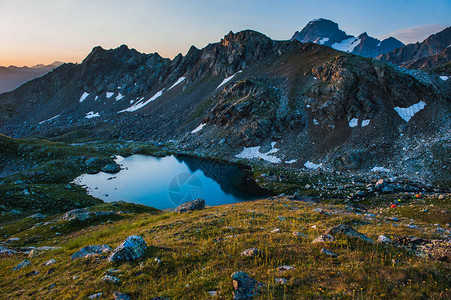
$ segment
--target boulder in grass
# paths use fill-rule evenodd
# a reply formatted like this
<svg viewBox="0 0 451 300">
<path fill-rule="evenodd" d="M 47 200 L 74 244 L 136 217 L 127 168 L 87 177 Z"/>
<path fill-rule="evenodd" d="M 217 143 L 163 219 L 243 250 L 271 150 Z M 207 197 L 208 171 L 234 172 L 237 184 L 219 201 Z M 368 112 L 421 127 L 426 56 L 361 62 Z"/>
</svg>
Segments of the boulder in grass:
<svg viewBox="0 0 451 300">
<path fill-rule="evenodd" d="M 22 262 L 17 265 L 13 268 L 14 271 L 19 270 L 32 264 L 32 262 L 28 260 L 23 260 Z"/>
<path fill-rule="evenodd" d="M 387 244 L 391 244 L 392 242 L 393 241 L 389 238 L 383 235 L 380 235 L 377 240 L 378 243 Z"/>
<path fill-rule="evenodd" d="M 80 258 L 85 258 L 105 253 L 111 251 L 111 249 L 108 245 L 102 244 L 104 245 L 92 245 L 81 248 L 80 250 L 73 254 L 72 253 L 71 259 L 74 260 Z"/>
<path fill-rule="evenodd" d="M 341 234 L 345 235 L 352 238 L 356 238 L 370 243 L 374 243 L 372 239 L 359 232 L 355 230 L 351 227 L 347 225 L 340 224 L 340 225 L 335 226 L 326 231 L 325 234 L 331 235 L 333 236 Z"/>
<path fill-rule="evenodd" d="M 251 299 L 258 294 L 258 292 L 263 285 L 263 284 L 252 278 L 246 273 L 241 271 L 237 271 L 231 275 L 233 288 L 233 299 L 238 300 L 244 300 Z"/>
<path fill-rule="evenodd" d="M 327 249 L 321 249 L 320 253 L 326 255 L 330 256 L 335 258 L 335 257 L 339 256 L 338 255 Z"/>
<path fill-rule="evenodd" d="M 335 240 L 335 239 L 332 235 L 326 234 L 316 237 L 312 242 L 313 244 L 318 243 L 323 243 L 334 242 Z"/>
<path fill-rule="evenodd" d="M 127 294 L 119 292 L 114 292 L 113 296 L 114 298 L 114 300 L 130 300 L 130 298 Z"/>
<path fill-rule="evenodd" d="M 111 262 L 115 262 L 132 261 L 137 259 L 141 257 L 145 252 L 147 248 L 147 245 L 144 239 L 140 236 L 129 236 L 126 240 L 117 247 L 109 257 L 108 260 Z"/>
<path fill-rule="evenodd" d="M 103 282 L 115 284 L 117 284 L 121 281 L 118 278 L 110 275 L 106 275 L 102 277 L 101 280 Z"/>
<path fill-rule="evenodd" d="M 176 212 L 181 213 L 190 212 L 188 211 L 202 210 L 205 206 L 205 200 L 200 198 L 193 201 L 187 202 L 186 202 L 182 204 L 175 209 Z"/>
<path fill-rule="evenodd" d="M 256 248 L 250 248 L 248 249 L 247 249 L 242 252 L 241 251 L 241 256 L 253 257 L 258 256 L 262 254 L 262 251 L 260 249 Z"/>
</svg>

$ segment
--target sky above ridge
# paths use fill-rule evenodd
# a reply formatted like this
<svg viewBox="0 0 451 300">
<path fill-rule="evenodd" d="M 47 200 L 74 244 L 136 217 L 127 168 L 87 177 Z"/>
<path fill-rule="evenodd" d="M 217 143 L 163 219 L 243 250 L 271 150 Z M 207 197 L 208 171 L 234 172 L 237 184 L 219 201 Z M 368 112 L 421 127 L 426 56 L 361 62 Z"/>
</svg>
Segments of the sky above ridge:
<svg viewBox="0 0 451 300">
<path fill-rule="evenodd" d="M 337 0 L 333 1 L 317 0 L 188 0 L 16 0 L 0 0 L 0 66 L 47 64 L 57 61 L 70 62 L 80 62 L 97 44 L 107 49 L 119 47 L 122 43 L 141 52 L 148 53 L 158 52 L 161 56 L 171 58 L 180 53 L 185 54 L 191 45 L 202 48 L 209 43 L 217 42 L 230 31 L 235 32 L 246 29 L 251 29 L 261 32 L 274 39 L 283 40 L 290 39 L 294 32 L 302 29 L 311 19 L 324 18 L 337 22 L 341 29 L 352 35 L 358 35 L 365 31 L 371 36 L 382 38 L 393 36 L 405 43 L 417 42 L 451 25 L 451 0 Z"/>
</svg>

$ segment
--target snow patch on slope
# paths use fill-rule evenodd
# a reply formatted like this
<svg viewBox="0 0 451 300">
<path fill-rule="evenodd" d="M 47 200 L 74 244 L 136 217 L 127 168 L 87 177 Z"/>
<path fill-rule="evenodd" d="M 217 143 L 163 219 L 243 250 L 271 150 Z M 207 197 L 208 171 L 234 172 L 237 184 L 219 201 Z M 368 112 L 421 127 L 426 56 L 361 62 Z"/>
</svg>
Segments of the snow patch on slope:
<svg viewBox="0 0 451 300">
<path fill-rule="evenodd" d="M 349 123 L 349 127 L 353 128 L 357 126 L 358 126 L 358 119 L 356 118 L 354 118 L 350 120 Z"/>
<path fill-rule="evenodd" d="M 303 165 L 307 168 L 310 169 L 315 169 L 315 170 L 321 167 L 323 165 L 321 164 L 316 164 L 312 162 L 308 161 Z"/>
<path fill-rule="evenodd" d="M 244 147 L 243 151 L 235 156 L 235 157 L 239 158 L 250 159 L 262 159 L 272 163 L 280 163 L 281 161 L 282 160 L 277 157 L 269 154 L 272 154 L 280 150 L 274 147 L 276 143 L 277 142 L 272 142 L 271 145 L 272 149 L 265 153 L 260 152 L 260 150 L 261 146 L 251 147 Z"/>
<path fill-rule="evenodd" d="M 81 97 L 80 97 L 79 101 L 80 103 L 84 101 L 89 95 L 90 94 L 86 92 L 85 91 Z"/>
<path fill-rule="evenodd" d="M 391 170 L 383 167 L 378 167 L 376 166 L 372 168 L 371 171 L 372 172 L 391 172 Z"/>
<path fill-rule="evenodd" d="M 407 122 L 418 112 L 422 110 L 426 105 L 427 104 L 423 101 L 421 101 L 411 106 L 406 108 L 396 107 L 394 109 L 398 114 L 401 118 Z"/>
<path fill-rule="evenodd" d="M 449 76 L 440 76 L 440 80 L 441 79 L 444 81 L 448 80 Z"/>
<path fill-rule="evenodd" d="M 238 74 L 242 72 L 243 71 L 238 71 L 238 72 L 224 79 L 220 85 L 215 89 L 217 89 L 224 85 L 231 80 Z"/>
<path fill-rule="evenodd" d="M 40 122 L 37 124 L 42 124 L 52 120 L 60 116 L 60 114 L 59 114 L 55 116 L 46 120 Z"/>
<path fill-rule="evenodd" d="M 168 90 L 168 91 L 170 90 L 182 82 L 187 78 L 184 77 L 182 77 L 178 79 Z"/>
<path fill-rule="evenodd" d="M 318 44 L 322 45 L 326 42 L 330 40 L 329 39 L 328 37 L 323 37 L 325 38 L 321 38 L 318 42 Z"/>
<path fill-rule="evenodd" d="M 136 103 L 130 107 L 120 111 L 117 113 L 128 112 L 133 112 L 145 106 L 151 102 L 155 100 L 163 94 L 164 89 L 158 92 L 153 96 L 151 98 L 144 102 L 143 101 L 144 98 L 142 98 Z"/>
<path fill-rule="evenodd" d="M 111 98 L 114 94 L 114 92 L 106 92 L 106 98 Z"/>
<path fill-rule="evenodd" d="M 100 117 L 100 115 L 97 111 L 95 114 L 92 110 L 91 112 L 87 113 L 88 114 L 84 117 L 88 119 L 89 119 L 97 117 Z"/>
<path fill-rule="evenodd" d="M 199 126 L 194 129 L 191 133 L 195 133 L 200 131 L 206 124 L 200 124 Z"/>
<path fill-rule="evenodd" d="M 115 97 L 116 101 L 118 101 L 124 98 L 125 96 L 120 93 Z"/>
<path fill-rule="evenodd" d="M 351 37 L 351 38 L 346 39 L 338 43 L 335 43 L 332 45 L 332 49 L 333 48 L 340 51 L 347 52 L 349 53 L 353 51 L 355 47 L 359 45 L 361 40 L 360 39 L 355 37 Z"/>
</svg>

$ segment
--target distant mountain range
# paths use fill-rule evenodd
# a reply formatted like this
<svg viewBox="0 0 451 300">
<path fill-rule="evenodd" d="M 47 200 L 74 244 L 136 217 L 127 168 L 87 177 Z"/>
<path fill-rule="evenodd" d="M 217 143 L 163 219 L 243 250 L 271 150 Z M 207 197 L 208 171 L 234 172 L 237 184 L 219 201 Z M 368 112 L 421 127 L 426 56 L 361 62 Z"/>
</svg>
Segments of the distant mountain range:
<svg viewBox="0 0 451 300">
<path fill-rule="evenodd" d="M 61 65 L 63 62 L 55 62 L 49 65 L 44 65 L 40 64 L 32 67 L 18 67 L 14 66 L 4 67 L 0 66 L 0 93 L 11 91 L 15 89 L 21 85 L 31 80 L 46 74 L 51 70 Z"/>
<path fill-rule="evenodd" d="M 376 57 L 382 54 L 390 52 L 405 45 L 395 38 L 390 37 L 381 41 L 375 38 L 371 37 L 365 32 L 356 37 L 349 35 L 345 32 L 339 29 L 338 24 L 330 20 L 324 19 L 316 19 L 309 22 L 301 31 L 297 31 L 290 40 L 297 40 L 304 43 L 311 42 L 331 47 L 338 50 L 366 57 Z"/>
</svg>

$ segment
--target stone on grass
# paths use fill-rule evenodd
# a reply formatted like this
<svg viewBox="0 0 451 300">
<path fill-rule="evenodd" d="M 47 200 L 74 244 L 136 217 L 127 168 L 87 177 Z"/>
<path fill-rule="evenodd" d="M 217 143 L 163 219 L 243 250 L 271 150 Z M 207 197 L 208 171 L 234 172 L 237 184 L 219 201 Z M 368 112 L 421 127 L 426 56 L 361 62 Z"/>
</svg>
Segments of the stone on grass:
<svg viewBox="0 0 451 300">
<path fill-rule="evenodd" d="M 275 283 L 280 284 L 286 284 L 287 282 L 288 281 L 284 278 L 275 278 Z"/>
<path fill-rule="evenodd" d="M 211 296 L 217 296 L 218 295 L 218 291 L 208 291 L 207 293 Z"/>
<path fill-rule="evenodd" d="M 200 198 L 193 201 L 187 202 L 186 202 L 182 204 L 175 209 L 176 212 L 181 213 L 190 212 L 188 211 L 202 210 L 205 206 L 205 200 Z"/>
<path fill-rule="evenodd" d="M 296 267 L 285 265 L 277 267 L 277 271 L 281 272 L 285 272 L 291 270 L 292 270 Z"/>
<path fill-rule="evenodd" d="M 132 261 L 137 259 L 141 257 L 145 252 L 147 248 L 147 245 L 144 239 L 140 236 L 134 236 L 130 236 L 122 243 L 115 249 L 108 259 L 111 262 L 115 262 Z"/>
<path fill-rule="evenodd" d="M 258 294 L 259 289 L 263 286 L 261 283 L 254 279 L 244 272 L 240 271 L 236 271 L 231 275 L 233 288 L 233 299 L 238 300 L 244 300 L 251 299 Z"/>
<path fill-rule="evenodd" d="M 324 234 L 315 238 L 312 242 L 312 244 L 319 243 L 335 242 L 335 238 L 332 236 L 328 234 Z"/>
<path fill-rule="evenodd" d="M 47 261 L 43 264 L 46 266 L 49 266 L 57 262 L 56 261 L 55 259 L 51 259 Z"/>
<path fill-rule="evenodd" d="M 257 248 L 250 248 L 245 250 L 241 253 L 241 257 L 242 256 L 252 257 L 260 255 L 263 252 Z"/>
<path fill-rule="evenodd" d="M 389 238 L 383 235 L 380 235 L 377 240 L 378 243 L 387 244 L 393 243 L 391 242 L 393 241 Z"/>
<path fill-rule="evenodd" d="M 321 249 L 320 253 L 333 257 L 337 257 L 338 255 L 327 249 L 323 249 L 325 248 Z"/>
<path fill-rule="evenodd" d="M 92 256 L 102 254 L 111 251 L 111 249 L 108 245 L 102 244 L 104 245 L 92 245 L 81 248 L 80 250 L 71 255 L 71 259 L 74 260 L 74 259 L 91 257 Z"/>
<path fill-rule="evenodd" d="M 278 228 L 276 228 L 270 231 L 272 233 L 279 233 L 280 231 L 280 229 Z"/>
<path fill-rule="evenodd" d="M 97 299 L 101 297 L 102 297 L 103 293 L 102 292 L 98 292 L 100 293 L 93 294 L 87 297 L 90 299 Z"/>
<path fill-rule="evenodd" d="M 62 220 L 69 221 L 75 220 L 80 221 L 84 221 L 88 219 L 94 218 L 102 216 L 107 216 L 116 215 L 116 213 L 111 211 L 98 211 L 92 212 L 87 209 L 75 209 L 65 213 L 62 218 Z"/>
<path fill-rule="evenodd" d="M 115 300 L 130 300 L 130 298 L 127 294 L 119 292 L 114 292 L 113 296 Z"/>
<path fill-rule="evenodd" d="M 28 260 L 24 260 L 21 262 L 13 268 L 14 271 L 19 270 L 25 267 L 30 265 L 32 262 Z"/>
<path fill-rule="evenodd" d="M 109 275 L 104 275 L 101 279 L 102 282 L 111 283 L 116 284 L 120 282 L 120 280 L 116 277 Z"/>
<path fill-rule="evenodd" d="M 362 234 L 355 230 L 351 227 L 347 225 L 340 224 L 331 228 L 325 232 L 326 236 L 328 234 L 333 236 L 341 234 L 345 235 L 352 238 L 356 238 L 367 242 L 373 243 L 372 239 Z"/>
</svg>

